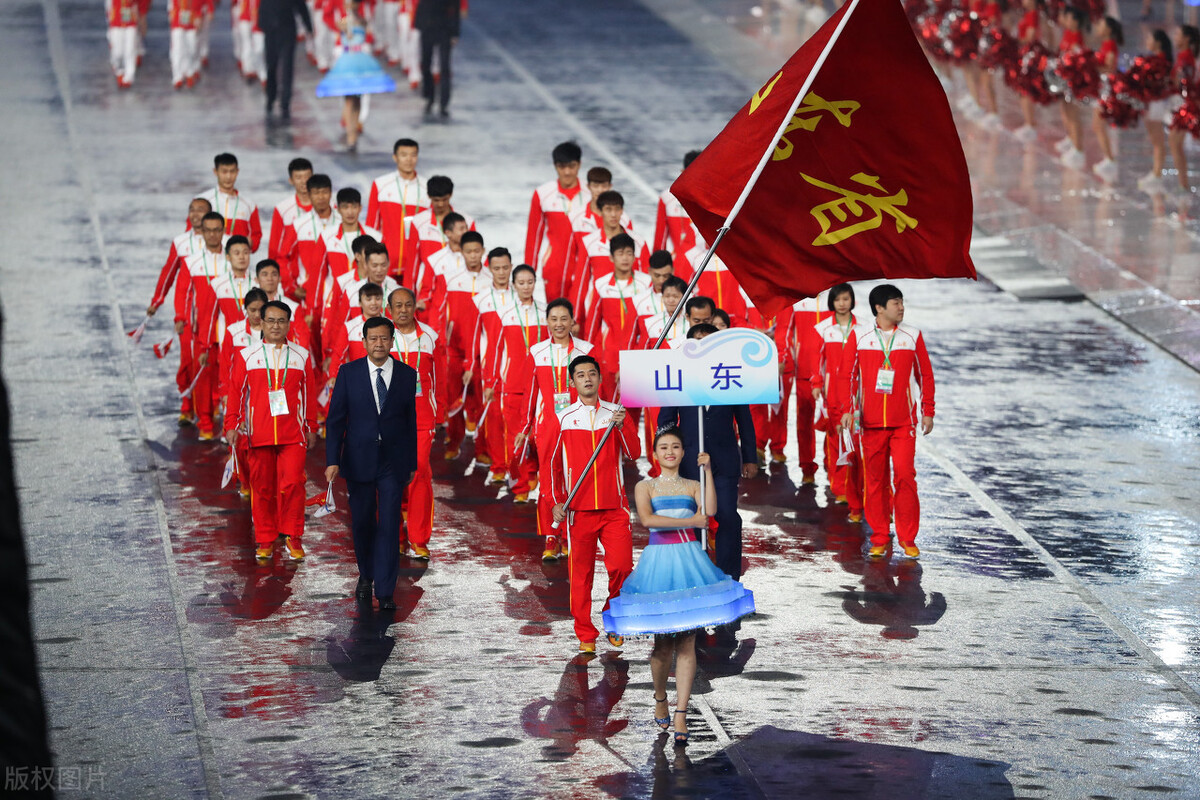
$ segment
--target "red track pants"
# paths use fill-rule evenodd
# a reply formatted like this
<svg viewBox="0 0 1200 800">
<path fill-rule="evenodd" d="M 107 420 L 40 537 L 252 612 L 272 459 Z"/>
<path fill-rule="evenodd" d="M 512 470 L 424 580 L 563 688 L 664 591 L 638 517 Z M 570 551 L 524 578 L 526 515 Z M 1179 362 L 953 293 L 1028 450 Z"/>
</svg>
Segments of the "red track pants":
<svg viewBox="0 0 1200 800">
<path fill-rule="evenodd" d="M 750 407 L 755 426 L 756 448 L 765 451 L 769 448 L 772 455 L 784 452 L 788 437 L 787 424 L 790 396 L 793 384 L 793 375 L 782 375 L 781 399 L 778 413 L 772 413 L 770 405 L 757 405 Z M 802 390 L 808 387 L 806 383 L 801 386 Z M 800 460 L 804 462 L 803 452 Z"/>
<path fill-rule="evenodd" d="M 250 447 L 248 454 L 252 515 L 255 540 L 257 544 L 268 544 L 275 541 L 280 534 L 299 540 L 304 530 L 306 446 L 298 443 L 285 445 Z"/>
<path fill-rule="evenodd" d="M 570 603 L 575 632 L 580 642 L 595 642 L 599 632 L 592 622 L 592 592 L 598 543 L 603 547 L 605 567 L 608 573 L 608 597 L 602 610 L 607 609 L 612 598 L 618 594 L 625 580 L 633 570 L 631 529 L 629 511 L 623 508 L 594 511 L 573 511 L 567 523 L 570 549 L 569 559 Z"/>
<path fill-rule="evenodd" d="M 862 451 L 865 492 L 865 517 L 872 530 L 871 542 L 873 546 L 885 546 L 889 541 L 889 515 L 894 513 L 897 540 L 903 546 L 914 544 L 919 526 L 920 510 L 915 473 L 915 426 L 890 428 L 867 428 L 862 430 Z"/>
<path fill-rule="evenodd" d="M 816 472 L 817 466 L 815 459 L 816 450 L 815 443 L 815 423 L 816 404 L 808 384 L 802 384 L 801 391 L 796 391 L 796 402 L 797 414 L 796 425 L 797 443 L 799 454 L 799 463 L 805 475 L 811 475 Z"/>
<path fill-rule="evenodd" d="M 563 534 L 565 523 L 557 531 L 553 527 L 553 503 L 550 497 L 550 488 L 552 484 L 552 463 L 551 458 L 558 428 L 548 421 L 542 424 L 536 432 L 535 441 L 537 455 L 539 486 L 539 495 L 537 505 L 537 532 L 539 536 L 557 536 Z"/>
<path fill-rule="evenodd" d="M 532 441 L 528 447 L 520 448 L 515 447 L 515 438 L 524 427 L 526 415 L 526 395 L 506 392 L 503 396 L 504 442 L 505 461 L 512 479 L 510 491 L 514 494 L 527 494 L 530 490 L 530 479 L 536 467 L 536 460 L 533 454 L 534 449 Z M 525 450 L 525 458 L 521 458 L 521 449 Z"/>
<path fill-rule="evenodd" d="M 849 510 L 862 513 L 864 503 L 861 470 L 861 455 L 857 453 L 851 454 L 848 464 L 837 465 L 839 453 L 839 436 L 835 430 L 825 435 L 825 466 L 830 478 L 830 490 L 837 496 L 846 497 Z"/>
<path fill-rule="evenodd" d="M 405 490 L 406 523 L 408 540 L 411 545 L 426 547 L 430 541 L 434 514 L 434 500 L 430 454 L 435 430 L 417 430 L 417 456 L 418 464 L 414 479 Z"/>
</svg>

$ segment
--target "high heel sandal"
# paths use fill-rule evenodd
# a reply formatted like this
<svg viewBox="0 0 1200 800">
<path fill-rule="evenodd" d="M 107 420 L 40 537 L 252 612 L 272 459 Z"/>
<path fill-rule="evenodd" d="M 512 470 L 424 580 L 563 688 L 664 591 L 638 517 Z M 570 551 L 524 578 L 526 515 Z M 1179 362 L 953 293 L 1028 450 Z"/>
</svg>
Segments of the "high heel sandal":
<svg viewBox="0 0 1200 800">
<path fill-rule="evenodd" d="M 674 742 L 675 746 L 686 746 L 691 732 L 683 731 L 685 732 L 675 731 L 674 734 Z M 686 723 L 686 709 L 676 709 L 675 714 L 684 714 Z"/>
<path fill-rule="evenodd" d="M 668 716 L 663 718 L 655 717 L 654 720 L 657 725 L 665 732 L 669 729 L 671 722 L 671 717 Z M 655 704 L 660 703 L 666 704 L 669 700 L 664 694 L 663 698 L 654 697 Z"/>
</svg>

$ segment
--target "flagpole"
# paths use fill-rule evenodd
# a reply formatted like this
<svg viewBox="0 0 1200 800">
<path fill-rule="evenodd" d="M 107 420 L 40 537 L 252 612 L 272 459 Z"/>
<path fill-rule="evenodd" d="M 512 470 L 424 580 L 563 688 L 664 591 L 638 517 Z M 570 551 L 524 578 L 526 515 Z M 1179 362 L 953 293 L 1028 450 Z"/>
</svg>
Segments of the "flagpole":
<svg viewBox="0 0 1200 800">
<path fill-rule="evenodd" d="M 851 0 L 850 4 L 825 45 L 793 101 L 788 112 L 782 119 L 775 134 L 735 203 L 691 279 L 680 302 L 670 316 L 653 349 L 658 349 L 662 345 L 695 289 L 699 279 L 715 254 L 716 248 L 729 230 L 770 159 L 777 144 L 800 105 L 858 5 L 861 0 Z M 565 510 L 569 510 L 570 505 L 611 434 L 614 426 L 610 421 L 563 504 Z M 556 521 L 551 526 L 557 530 L 560 523 Z M 624 408 L 618 404 L 619 411 Z"/>
</svg>

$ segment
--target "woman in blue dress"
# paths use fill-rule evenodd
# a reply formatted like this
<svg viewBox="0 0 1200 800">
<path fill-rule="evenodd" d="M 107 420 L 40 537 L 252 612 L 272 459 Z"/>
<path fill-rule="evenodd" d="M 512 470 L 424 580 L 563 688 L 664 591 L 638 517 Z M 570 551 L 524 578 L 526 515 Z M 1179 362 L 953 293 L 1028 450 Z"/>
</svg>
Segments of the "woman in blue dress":
<svg viewBox="0 0 1200 800">
<path fill-rule="evenodd" d="M 355 151 L 366 113 L 362 96 L 376 93 L 389 93 L 395 90 L 394 80 L 388 75 L 371 54 L 361 0 L 344 0 L 344 2 L 333 2 L 325 14 L 327 24 L 339 31 L 340 52 L 330 70 L 317 86 L 316 93 L 318 97 L 341 96 L 345 98 L 342 119 L 348 150 Z"/>
<path fill-rule="evenodd" d="M 698 630 L 731 622 L 754 612 L 753 594 L 715 567 L 695 537 L 694 528 L 707 528 L 708 516 L 716 513 L 716 496 L 708 453 L 699 453 L 698 461 L 707 478 L 703 509 L 699 482 L 681 478 L 678 469 L 684 454 L 682 435 L 676 427 L 657 432 L 653 448 L 662 472 L 657 478 L 640 481 L 635 488 L 635 499 L 640 523 L 650 529 L 650 540 L 629 577 L 603 617 L 607 633 L 620 636 L 655 635 L 650 661 L 654 689 L 655 721 L 665 732 L 673 727 L 676 746 L 687 745 L 688 736 L 686 713 L 696 669 L 695 637 Z M 668 714 L 667 684 L 673 656 L 675 661 L 677 705 L 673 717 Z"/>
</svg>

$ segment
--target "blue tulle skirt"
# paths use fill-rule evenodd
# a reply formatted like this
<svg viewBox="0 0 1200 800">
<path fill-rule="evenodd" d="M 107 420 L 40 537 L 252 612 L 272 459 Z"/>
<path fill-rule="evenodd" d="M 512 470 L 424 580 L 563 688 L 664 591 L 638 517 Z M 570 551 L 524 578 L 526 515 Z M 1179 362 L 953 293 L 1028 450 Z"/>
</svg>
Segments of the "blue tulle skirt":
<svg viewBox="0 0 1200 800">
<path fill-rule="evenodd" d="M 396 87 L 395 82 L 384 70 L 372 55 L 365 51 L 352 49 L 342 53 L 316 88 L 316 95 L 320 97 L 347 96 L 394 92 Z"/>
<path fill-rule="evenodd" d="M 676 543 L 655 543 L 655 539 L 671 538 L 653 534 L 651 543 L 644 549 L 634 570 L 624 583 L 620 593 L 602 615 L 606 632 L 624 636 L 676 633 L 728 623 L 755 612 L 753 593 L 714 566 L 698 541 L 691 539 L 690 532 L 681 532 L 675 537 Z"/>
</svg>

